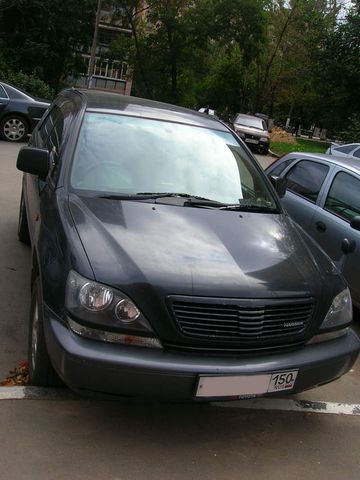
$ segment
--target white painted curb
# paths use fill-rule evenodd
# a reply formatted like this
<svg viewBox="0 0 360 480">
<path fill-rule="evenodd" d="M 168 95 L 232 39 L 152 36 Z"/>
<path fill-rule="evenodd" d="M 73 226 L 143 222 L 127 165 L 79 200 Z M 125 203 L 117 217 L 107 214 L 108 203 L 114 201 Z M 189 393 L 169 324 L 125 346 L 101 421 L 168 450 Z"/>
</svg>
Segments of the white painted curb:
<svg viewBox="0 0 360 480">
<path fill-rule="evenodd" d="M 335 414 L 360 416 L 360 404 L 350 404 L 329 402 L 301 400 L 274 398 L 258 398 L 254 399 L 231 402 L 213 402 L 212 405 L 220 407 L 244 409 L 265 410 L 287 411 L 291 411 L 307 413 Z"/>
<path fill-rule="evenodd" d="M 75 396 L 71 391 L 65 388 L 61 389 L 62 388 L 47 388 L 27 386 L 15 386 L 13 387 L 0 387 L 0 400 L 25 400 L 23 399 L 48 400 L 73 399 L 80 398 Z"/>
<path fill-rule="evenodd" d="M 224 402 L 212 402 L 211 405 L 215 407 L 228 408 L 235 408 L 241 410 L 247 410 L 288 411 L 307 413 L 330 414 L 360 416 L 360 404 L 351 404 L 328 402 L 287 399 L 281 398 L 257 398 L 245 400 Z M 76 395 L 66 388 L 46 388 L 26 386 L 21 387 L 17 386 L 13 387 L 0 387 L 0 400 L 81 400 L 82 398 Z"/>
</svg>

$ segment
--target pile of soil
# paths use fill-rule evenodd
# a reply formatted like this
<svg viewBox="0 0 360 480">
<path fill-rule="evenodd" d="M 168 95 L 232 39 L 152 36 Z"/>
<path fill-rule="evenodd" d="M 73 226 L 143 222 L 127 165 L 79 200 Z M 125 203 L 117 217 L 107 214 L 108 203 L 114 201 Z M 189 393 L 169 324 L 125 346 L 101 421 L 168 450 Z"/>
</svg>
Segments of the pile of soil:
<svg viewBox="0 0 360 480">
<path fill-rule="evenodd" d="M 17 367 L 9 373 L 7 377 L 1 382 L 0 383 L 1 386 L 6 387 L 19 386 L 28 384 L 29 379 L 28 376 L 28 363 L 27 361 L 23 361 L 19 363 L 21 364 Z"/>
<path fill-rule="evenodd" d="M 290 144 L 297 144 L 295 137 L 291 134 L 279 127 L 273 127 L 271 134 L 270 132 L 270 137 L 271 141 L 276 142 L 282 142 Z"/>
</svg>

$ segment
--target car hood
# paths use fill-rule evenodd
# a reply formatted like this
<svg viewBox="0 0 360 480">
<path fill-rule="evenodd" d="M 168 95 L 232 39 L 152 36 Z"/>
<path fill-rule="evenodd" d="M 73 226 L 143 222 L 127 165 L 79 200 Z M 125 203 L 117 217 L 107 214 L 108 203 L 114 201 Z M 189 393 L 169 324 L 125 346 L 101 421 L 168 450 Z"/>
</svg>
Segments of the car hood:
<svg viewBox="0 0 360 480">
<path fill-rule="evenodd" d="M 244 133 L 260 136 L 265 137 L 269 137 L 269 132 L 265 130 L 260 130 L 255 128 L 249 127 L 239 124 L 234 124 L 234 128 L 236 131 L 240 131 Z"/>
<path fill-rule="evenodd" d="M 331 262 L 317 249 L 314 254 L 305 244 L 291 220 L 284 214 L 267 214 L 226 211 L 130 201 L 124 201 L 84 197 L 69 195 L 69 206 L 75 225 L 97 281 L 117 287 L 133 298 L 155 292 L 163 298 L 168 294 L 244 298 L 263 298 L 309 296 L 318 297 L 324 280 L 320 277 L 326 274 L 326 268 L 316 259 L 316 255 L 331 268 Z"/>
</svg>

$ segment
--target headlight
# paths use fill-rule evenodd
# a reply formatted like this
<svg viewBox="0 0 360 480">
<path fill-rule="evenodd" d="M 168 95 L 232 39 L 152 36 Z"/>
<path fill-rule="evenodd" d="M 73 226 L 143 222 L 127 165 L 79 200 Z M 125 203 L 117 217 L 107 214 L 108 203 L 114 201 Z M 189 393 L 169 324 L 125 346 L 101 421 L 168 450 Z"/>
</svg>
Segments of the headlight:
<svg viewBox="0 0 360 480">
<path fill-rule="evenodd" d="M 112 290 L 107 287 L 98 284 L 94 282 L 89 282 L 84 284 L 81 288 L 79 292 L 79 299 L 82 306 L 87 309 L 91 311 L 100 311 L 106 309 L 111 303 L 113 299 L 113 294 Z"/>
<path fill-rule="evenodd" d="M 86 324 L 92 324 L 92 327 L 112 331 L 148 333 L 153 331 L 149 323 L 134 302 L 123 293 L 115 289 L 97 282 L 86 279 L 74 271 L 70 271 L 67 281 L 65 305 L 70 317 Z"/>
<path fill-rule="evenodd" d="M 261 142 L 265 142 L 268 143 L 269 141 L 270 140 L 266 137 L 261 137 L 260 140 Z"/>
<path fill-rule="evenodd" d="M 319 330 L 328 330 L 341 327 L 351 323 L 353 314 L 352 309 L 352 303 L 349 289 L 347 288 L 340 293 L 335 297 L 329 310 Z"/>
</svg>

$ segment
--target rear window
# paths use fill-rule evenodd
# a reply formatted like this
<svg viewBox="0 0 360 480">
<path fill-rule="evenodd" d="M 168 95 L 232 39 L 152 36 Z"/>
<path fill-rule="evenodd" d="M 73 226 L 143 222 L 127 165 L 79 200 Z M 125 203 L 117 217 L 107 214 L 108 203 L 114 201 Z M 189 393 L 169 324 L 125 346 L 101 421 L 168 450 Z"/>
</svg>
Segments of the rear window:
<svg viewBox="0 0 360 480">
<path fill-rule="evenodd" d="M 360 148 L 358 148 L 352 155 L 356 157 L 356 158 L 360 158 Z"/>
<path fill-rule="evenodd" d="M 333 149 L 336 151 L 347 154 L 354 150 L 355 146 L 353 145 L 349 145 L 345 146 Z"/>
<path fill-rule="evenodd" d="M 300 195 L 315 203 L 321 188 L 329 170 L 329 167 L 323 164 L 312 161 L 302 160 L 295 165 L 288 173 L 286 176 L 287 184 L 287 188 L 291 191 Z"/>
</svg>

